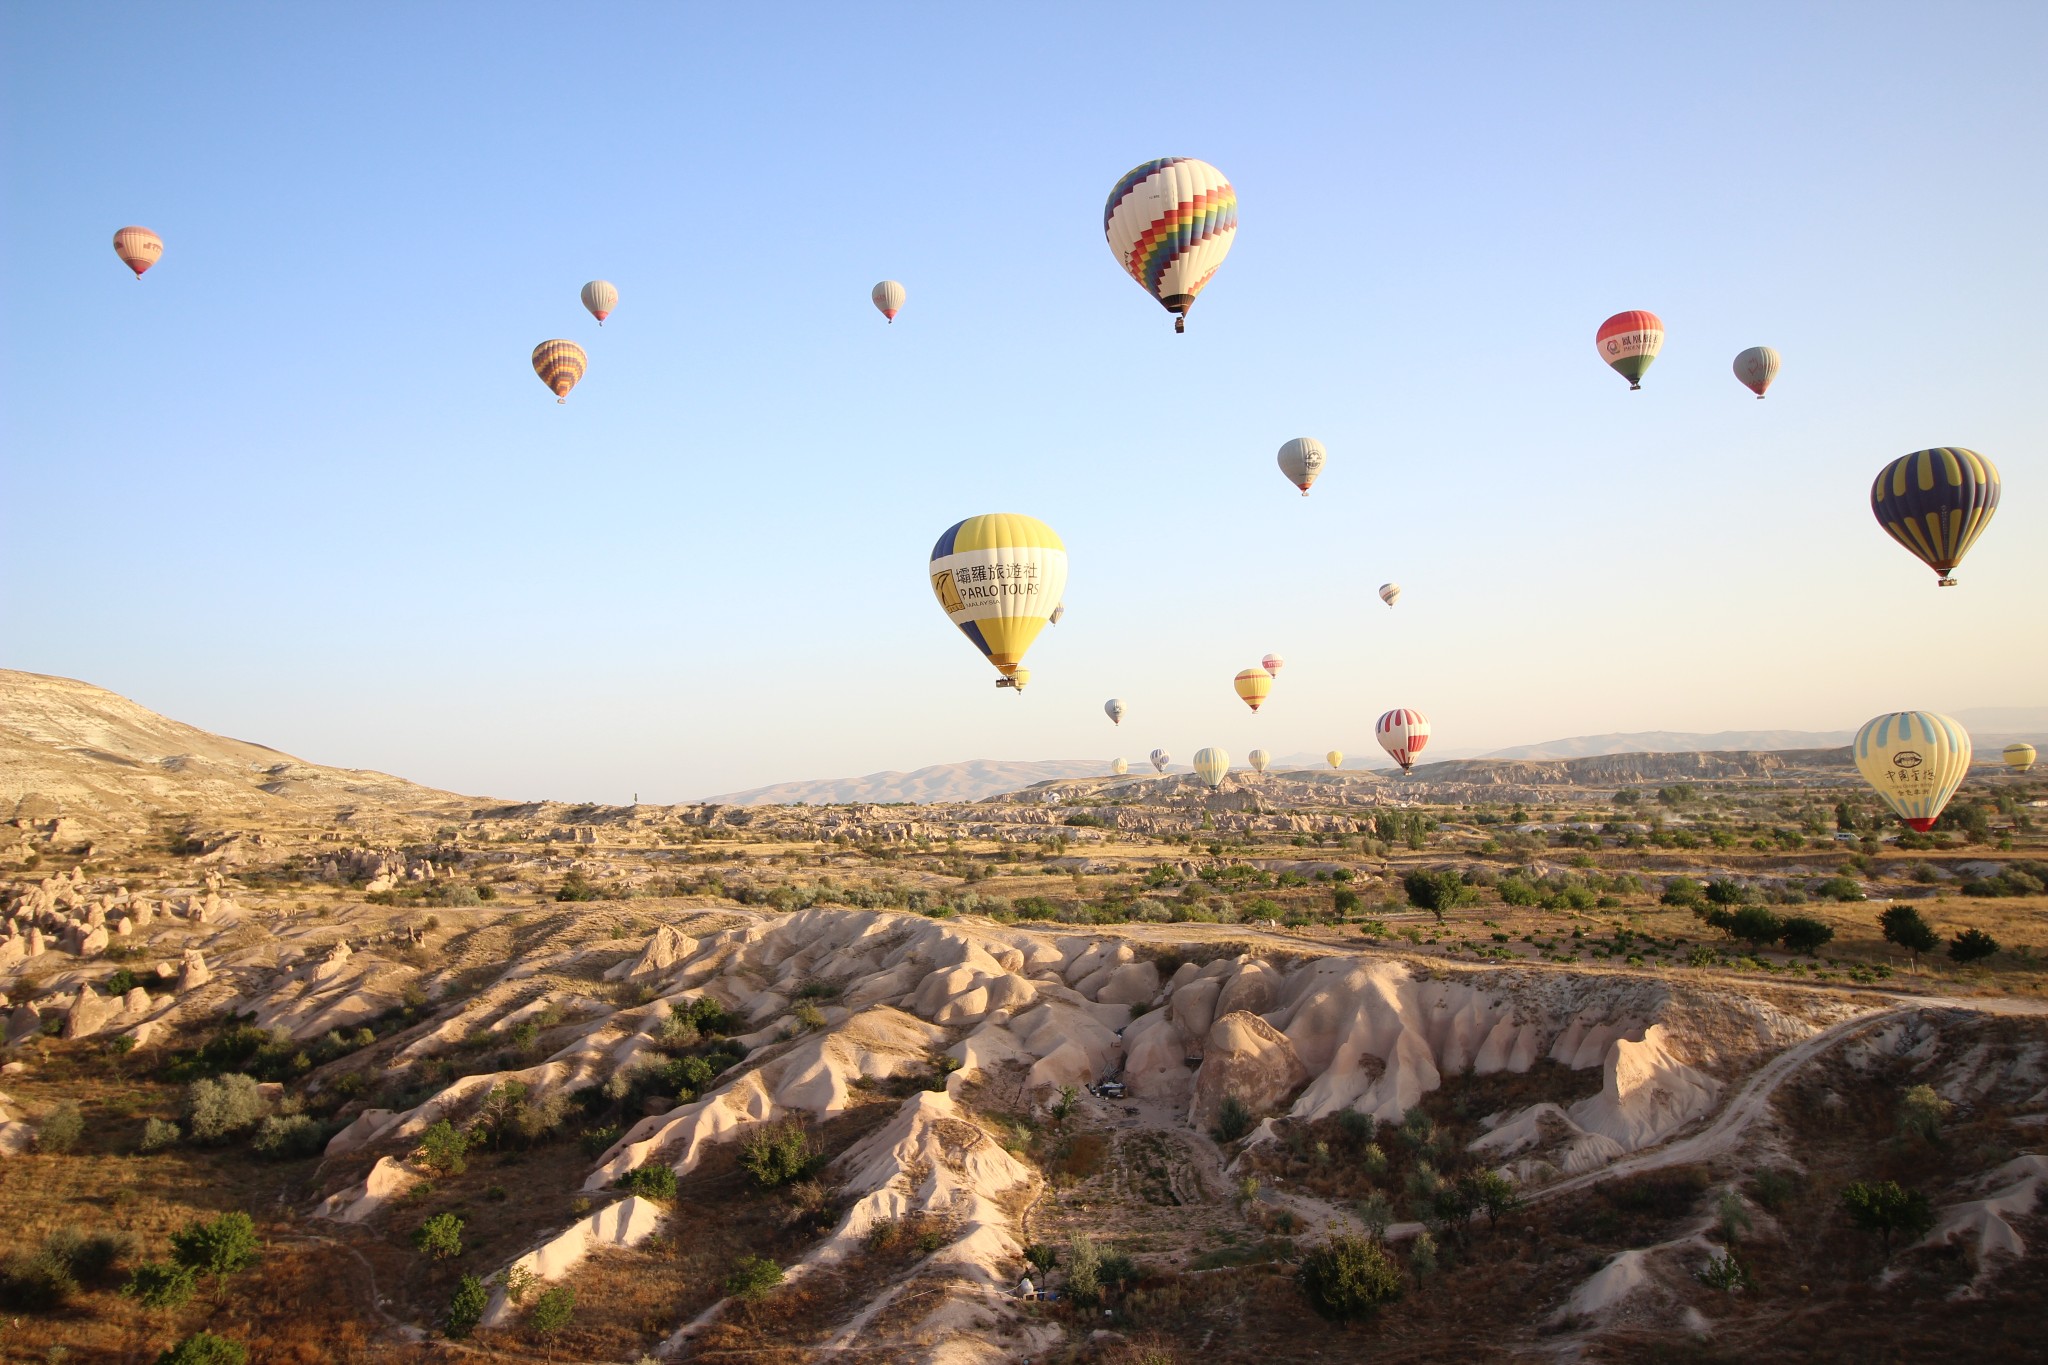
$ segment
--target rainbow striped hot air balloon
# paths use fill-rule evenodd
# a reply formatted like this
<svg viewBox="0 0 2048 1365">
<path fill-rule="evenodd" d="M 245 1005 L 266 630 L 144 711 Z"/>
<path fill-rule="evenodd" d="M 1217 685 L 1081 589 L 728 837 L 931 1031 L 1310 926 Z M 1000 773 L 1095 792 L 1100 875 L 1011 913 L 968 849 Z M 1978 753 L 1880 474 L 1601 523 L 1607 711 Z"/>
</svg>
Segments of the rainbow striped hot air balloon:
<svg viewBox="0 0 2048 1365">
<path fill-rule="evenodd" d="M 1044 522 L 1021 514 L 997 513 L 968 518 L 948 529 L 935 544 L 928 565 L 929 581 L 938 601 L 954 623 L 1004 676 L 998 685 L 1023 686 L 1016 678 L 1022 658 L 1063 596 L 1068 570 L 1067 556 L 1061 538 Z"/>
<path fill-rule="evenodd" d="M 618 290 L 608 281 L 599 279 L 587 282 L 580 291 L 581 302 L 602 327 L 605 320 L 616 307 L 619 300 Z"/>
<path fill-rule="evenodd" d="M 130 225 L 117 230 L 113 237 L 113 247 L 121 261 L 132 270 L 137 280 L 160 259 L 164 243 L 156 233 L 145 227 Z"/>
<path fill-rule="evenodd" d="M 532 354 L 532 365 L 536 374 L 547 387 L 556 394 L 558 403 L 565 403 L 567 396 L 585 374 L 587 367 L 587 357 L 582 348 L 572 341 L 555 339 L 538 344 Z"/>
<path fill-rule="evenodd" d="M 2037 758 L 2037 752 L 2033 745 L 2023 742 L 2016 742 L 2005 746 L 2002 752 L 2002 757 L 2008 768 L 2015 772 L 2024 773 L 2030 770 Z"/>
<path fill-rule="evenodd" d="M 1952 718 L 1929 711 L 1887 713 L 1865 723 L 1852 742 L 1852 754 L 1859 772 L 1907 825 L 1921 833 L 1930 829 L 1966 775 L 1972 758 L 1972 743 L 1966 730 Z"/>
<path fill-rule="evenodd" d="M 1664 337 L 1664 325 L 1655 314 L 1644 310 L 1630 310 L 1615 314 L 1605 321 L 1598 330 L 1596 342 L 1603 360 L 1629 381 L 1632 390 L 1640 389 L 1643 376 L 1658 354 Z"/>
<path fill-rule="evenodd" d="M 1939 586 L 1954 586 L 1953 571 L 1996 513 L 2002 485 L 1997 468 L 1988 459 L 1973 451 L 1960 447 L 1923 449 L 1895 460 L 1882 469 L 1871 487 L 1871 509 L 1886 533 L 1937 572 Z"/>
<path fill-rule="evenodd" d="M 1175 332 L 1184 332 L 1187 312 L 1230 250 L 1237 225 L 1237 199 L 1233 189 L 1217 168 L 1193 158 L 1169 157 L 1143 163 L 1123 176 L 1109 194 L 1104 213 L 1105 237 L 1120 266 L 1175 317 Z"/>
<path fill-rule="evenodd" d="M 1398 707 L 1382 715 L 1376 724 L 1375 733 L 1380 745 L 1401 767 L 1405 774 L 1412 772 L 1414 757 L 1427 745 L 1431 731 L 1430 722 L 1421 712 Z"/>
<path fill-rule="evenodd" d="M 1239 697 L 1256 713 L 1273 688 L 1273 676 L 1263 668 L 1254 667 L 1241 670 L 1234 678 L 1234 689 Z"/>
</svg>

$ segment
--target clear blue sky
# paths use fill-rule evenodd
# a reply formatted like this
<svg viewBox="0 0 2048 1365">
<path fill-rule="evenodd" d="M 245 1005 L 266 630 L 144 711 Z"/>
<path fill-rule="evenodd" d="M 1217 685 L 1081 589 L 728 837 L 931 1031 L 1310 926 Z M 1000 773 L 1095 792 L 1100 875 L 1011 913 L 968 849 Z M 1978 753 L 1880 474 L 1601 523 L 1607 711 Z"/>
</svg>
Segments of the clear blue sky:
<svg viewBox="0 0 2048 1365">
<path fill-rule="evenodd" d="M 2048 9 L 2035 4 L 1184 7 L 1165 25 L 1084 6 L 9 5 L 0 284 L 6 320 L 0 663 L 94 681 L 181 719 L 304 755 L 502 797 L 675 800 L 770 781 L 958 760 L 1252 749 L 1372 752 L 1371 720 L 1394 704 L 1428 711 L 1445 752 L 1617 729 L 1849 728 L 1879 710 L 2046 701 L 2048 264 Z M 1012 697 L 931 600 L 923 562 L 946 525 L 992 509 L 1034 513 L 1063 533 L 1073 559 L 1067 618 L 1033 649 L 1031 691 Z M 1238 243 L 1181 335 L 1113 262 L 1099 228 L 1103 195 L 1129 166 L 1172 153 L 1219 165 L 1241 197 Z M 1883 461 L 1928 444 L 1967 444 L 2000 463 L 2007 500 L 1950 591 L 1876 529 L 1866 489 Z M 1665 351 L 1635 395 L 1594 354 L 1596 325 L 1632 306 L 1664 317 Z M 589 348 L 590 375 L 560 408 L 528 369 L 530 347 L 558 335 Z M 1274 450 L 1296 434 L 1324 440 L 1331 466 L 1305 501 L 1277 473 Z M 1291 661 L 1264 713 L 1245 712 L 1229 678 L 1270 649 Z M 1762 342 L 1784 353 L 1784 375 L 1760 404 L 1729 373 L 1736 351 Z M 108 244 L 131 221 L 163 234 L 164 260 L 137 286 Z M 589 277 L 614 280 L 623 302 L 600 332 L 576 301 Z M 910 290 L 893 328 L 866 300 L 883 276 Z M 1372 595 L 1390 577 L 1408 589 L 1391 614 Z M 1112 694 L 1133 708 L 1119 731 L 1099 711 Z"/>
</svg>

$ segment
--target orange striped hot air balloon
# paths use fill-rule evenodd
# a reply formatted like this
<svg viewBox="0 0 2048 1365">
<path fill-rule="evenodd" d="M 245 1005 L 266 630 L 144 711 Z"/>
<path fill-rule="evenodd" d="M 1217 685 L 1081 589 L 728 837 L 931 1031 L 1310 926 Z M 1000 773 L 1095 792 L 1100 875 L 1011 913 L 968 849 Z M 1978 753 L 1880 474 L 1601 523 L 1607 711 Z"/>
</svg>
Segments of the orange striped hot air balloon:
<svg viewBox="0 0 2048 1365">
<path fill-rule="evenodd" d="M 587 357 L 581 346 L 562 338 L 541 342 L 532 352 L 532 364 L 536 374 L 557 396 L 558 403 L 566 403 L 566 397 L 586 373 Z"/>
<path fill-rule="evenodd" d="M 1252 667 L 1239 671 L 1234 680 L 1234 687 L 1237 694 L 1255 713 L 1271 692 L 1274 678 L 1263 667 Z"/>
<path fill-rule="evenodd" d="M 120 229 L 113 235 L 113 247 L 122 262 L 132 270 L 137 280 L 160 259 L 164 243 L 156 233 L 145 227 L 131 225 Z"/>
</svg>

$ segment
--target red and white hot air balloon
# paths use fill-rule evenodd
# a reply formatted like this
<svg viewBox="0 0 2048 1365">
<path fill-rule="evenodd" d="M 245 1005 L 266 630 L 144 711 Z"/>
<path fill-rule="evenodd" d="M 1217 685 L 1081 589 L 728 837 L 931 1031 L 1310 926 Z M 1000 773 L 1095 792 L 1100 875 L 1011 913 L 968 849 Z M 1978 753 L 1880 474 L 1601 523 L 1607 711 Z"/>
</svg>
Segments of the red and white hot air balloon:
<svg viewBox="0 0 2048 1365">
<path fill-rule="evenodd" d="M 1412 771 L 1415 756 L 1427 745 L 1431 732 L 1430 722 L 1421 712 L 1399 707 L 1382 715 L 1376 723 L 1376 738 L 1382 747 L 1401 767 L 1405 773 Z"/>
<path fill-rule="evenodd" d="M 138 279 L 160 259 L 164 243 L 156 233 L 145 227 L 131 225 L 119 229 L 113 236 L 113 246 L 121 261 L 130 268 Z"/>
<path fill-rule="evenodd" d="M 893 323 L 894 318 L 903 307 L 907 297 L 907 292 L 901 283 L 893 280 L 885 280 L 876 284 L 871 291 L 871 300 L 888 322 Z"/>
<path fill-rule="evenodd" d="M 1646 310 L 1628 310 L 1609 317 L 1598 329 L 1596 340 L 1602 359 L 1629 381 L 1632 390 L 1640 389 L 1644 374 L 1657 357 L 1664 339 L 1664 327 L 1657 315 Z"/>
<path fill-rule="evenodd" d="M 618 304 L 619 296 L 616 287 L 607 280 L 597 279 L 587 282 L 581 289 L 580 298 L 583 305 L 601 325 Z"/>
<path fill-rule="evenodd" d="M 1261 661 L 1262 667 L 1270 674 L 1277 675 L 1285 665 L 1285 659 L 1276 653 L 1268 653 Z"/>
</svg>

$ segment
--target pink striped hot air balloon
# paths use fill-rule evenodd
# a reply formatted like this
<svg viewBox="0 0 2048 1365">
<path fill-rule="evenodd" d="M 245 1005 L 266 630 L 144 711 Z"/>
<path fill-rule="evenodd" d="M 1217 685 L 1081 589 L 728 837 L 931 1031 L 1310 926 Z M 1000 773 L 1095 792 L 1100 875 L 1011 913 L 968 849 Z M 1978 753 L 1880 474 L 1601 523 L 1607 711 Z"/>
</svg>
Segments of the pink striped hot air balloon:
<svg viewBox="0 0 2048 1365">
<path fill-rule="evenodd" d="M 1431 732 L 1430 721 L 1421 713 L 1412 709 L 1398 708 L 1382 715 L 1376 723 L 1375 731 L 1378 742 L 1401 767 L 1405 775 L 1412 771 L 1415 756 L 1427 745 Z"/>
<path fill-rule="evenodd" d="M 163 249 L 163 242 L 157 234 L 145 227 L 131 225 L 119 229 L 113 236 L 113 247 L 122 262 L 132 270 L 137 280 L 160 259 Z"/>
<path fill-rule="evenodd" d="M 1270 674 L 1277 675 L 1285 665 L 1285 659 L 1276 653 L 1268 653 L 1261 661 L 1263 668 Z"/>
</svg>

